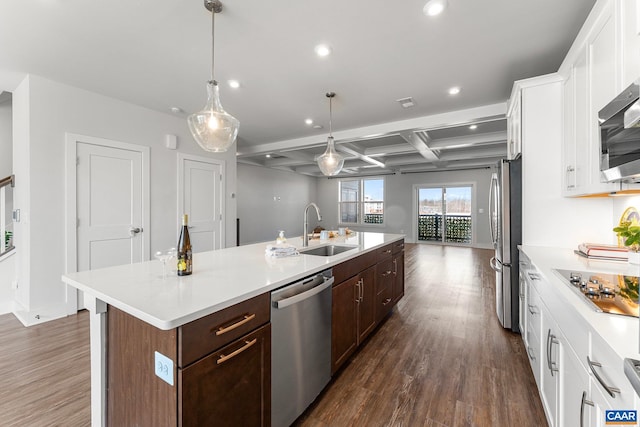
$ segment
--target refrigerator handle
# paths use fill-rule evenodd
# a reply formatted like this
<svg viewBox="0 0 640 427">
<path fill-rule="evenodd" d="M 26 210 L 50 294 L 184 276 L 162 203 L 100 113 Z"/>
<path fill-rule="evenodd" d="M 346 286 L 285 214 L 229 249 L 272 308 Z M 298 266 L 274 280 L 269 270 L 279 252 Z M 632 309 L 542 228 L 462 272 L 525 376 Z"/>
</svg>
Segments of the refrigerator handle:
<svg viewBox="0 0 640 427">
<path fill-rule="evenodd" d="M 495 202 L 497 195 L 497 187 L 498 183 L 496 174 L 493 174 L 491 178 L 490 190 L 489 199 L 489 207 L 490 213 L 489 217 L 490 221 L 490 233 L 493 245 L 495 246 L 497 244 L 497 240 L 496 231 L 494 225 L 494 218 L 497 214 L 495 207 Z"/>
<path fill-rule="evenodd" d="M 493 270 L 497 272 L 501 272 L 503 264 L 498 260 L 494 257 L 492 257 L 490 261 L 490 265 Z"/>
</svg>

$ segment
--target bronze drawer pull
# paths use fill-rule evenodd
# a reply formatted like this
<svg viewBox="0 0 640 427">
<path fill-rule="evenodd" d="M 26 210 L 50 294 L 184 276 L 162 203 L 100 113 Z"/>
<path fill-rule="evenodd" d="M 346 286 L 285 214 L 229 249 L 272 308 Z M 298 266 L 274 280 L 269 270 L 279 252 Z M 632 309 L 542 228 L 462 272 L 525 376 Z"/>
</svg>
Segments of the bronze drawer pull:
<svg viewBox="0 0 640 427">
<path fill-rule="evenodd" d="M 241 320 L 226 327 L 222 326 L 217 328 L 215 332 L 216 336 L 219 336 L 236 328 L 250 321 L 255 318 L 256 314 L 245 314 L 242 320 Z"/>
<path fill-rule="evenodd" d="M 391 300 L 391 298 L 387 298 L 382 304 L 384 306 L 386 306 Z"/>
<path fill-rule="evenodd" d="M 229 354 L 230 355 L 225 355 L 221 354 L 218 359 L 216 364 L 220 364 L 234 357 L 252 346 L 257 342 L 257 338 L 252 339 L 254 340 L 249 341 L 245 341 L 245 345 Z"/>
</svg>

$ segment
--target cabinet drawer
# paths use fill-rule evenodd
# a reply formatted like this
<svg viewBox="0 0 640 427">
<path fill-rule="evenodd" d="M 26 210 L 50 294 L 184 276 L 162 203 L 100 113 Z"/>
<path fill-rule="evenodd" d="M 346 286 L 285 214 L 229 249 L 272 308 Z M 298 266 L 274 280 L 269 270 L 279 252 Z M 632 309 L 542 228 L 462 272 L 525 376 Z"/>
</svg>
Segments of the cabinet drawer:
<svg viewBox="0 0 640 427">
<path fill-rule="evenodd" d="M 389 313 L 392 307 L 392 302 L 393 296 L 392 292 L 393 282 L 393 263 L 391 258 L 388 258 L 376 265 L 376 321 L 379 322 Z"/>
<path fill-rule="evenodd" d="M 527 331 L 534 333 L 539 337 L 542 336 L 541 329 L 541 314 L 542 306 L 541 301 L 537 293 L 532 287 L 528 287 L 527 303 L 525 317 L 527 325 L 526 326 Z"/>
<path fill-rule="evenodd" d="M 389 244 L 377 249 L 376 250 L 377 258 L 377 262 L 379 262 L 391 256 L 393 251 L 393 244 Z"/>
<path fill-rule="evenodd" d="M 612 403 L 620 401 L 629 401 L 633 403 L 634 391 L 624 373 L 623 361 L 599 335 L 591 331 L 592 343 L 591 354 L 589 360 L 584 359 L 583 363 L 587 364 L 587 368 L 598 388 Z M 614 396 L 610 395 L 605 387 L 608 387 Z M 617 408 L 620 409 L 632 409 L 630 408 Z M 617 391 L 612 390 L 617 389 Z"/>
<path fill-rule="evenodd" d="M 334 283 L 334 287 L 344 281 L 360 273 L 376 263 L 377 255 L 376 251 L 371 251 L 352 259 L 337 265 L 333 267 L 333 275 L 335 279 Z"/>
<path fill-rule="evenodd" d="M 235 341 L 216 352 L 179 371 L 178 409 L 181 427 L 222 425 L 237 426 L 269 426 L 271 421 L 271 332 L 270 323 Z"/>
<path fill-rule="evenodd" d="M 266 293 L 248 300 L 179 327 L 178 340 L 178 367 L 183 367 L 227 344 L 262 325 L 268 322 L 270 317 L 270 293 Z"/>
<path fill-rule="evenodd" d="M 395 254 L 399 253 L 400 251 L 404 250 L 404 239 L 393 243 L 392 246 L 392 253 Z"/>
<path fill-rule="evenodd" d="M 526 333 L 527 334 L 526 347 L 527 354 L 536 383 L 539 389 L 541 388 L 541 366 L 542 361 L 541 346 L 541 342 L 539 338 L 536 333 L 532 330 L 528 329 Z"/>
</svg>

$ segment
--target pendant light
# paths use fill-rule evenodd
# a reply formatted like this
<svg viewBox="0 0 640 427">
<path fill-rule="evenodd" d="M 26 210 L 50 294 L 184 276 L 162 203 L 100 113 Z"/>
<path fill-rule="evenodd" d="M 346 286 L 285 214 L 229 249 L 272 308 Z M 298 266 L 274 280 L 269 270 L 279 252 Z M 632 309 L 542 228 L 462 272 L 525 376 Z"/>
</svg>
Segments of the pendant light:
<svg viewBox="0 0 640 427">
<path fill-rule="evenodd" d="M 224 110 L 221 105 L 219 97 L 219 89 L 217 81 L 214 78 L 214 28 L 215 14 L 222 12 L 222 3 L 218 0 L 204 0 L 204 4 L 205 8 L 211 11 L 212 44 L 211 57 L 211 79 L 207 83 L 207 102 L 203 110 L 188 117 L 188 122 L 189 128 L 194 138 L 203 150 L 211 152 L 225 152 L 235 142 L 239 127 L 239 121 Z"/>
<path fill-rule="evenodd" d="M 344 158 L 335 151 L 334 139 L 332 135 L 332 100 L 335 96 L 335 92 L 330 92 L 325 94 L 327 98 L 329 98 L 329 107 L 330 112 L 329 123 L 330 130 L 329 131 L 329 136 L 327 140 L 327 147 L 325 152 L 318 158 L 317 162 L 320 169 L 324 175 L 329 176 L 337 175 L 342 170 L 344 163 Z"/>
</svg>

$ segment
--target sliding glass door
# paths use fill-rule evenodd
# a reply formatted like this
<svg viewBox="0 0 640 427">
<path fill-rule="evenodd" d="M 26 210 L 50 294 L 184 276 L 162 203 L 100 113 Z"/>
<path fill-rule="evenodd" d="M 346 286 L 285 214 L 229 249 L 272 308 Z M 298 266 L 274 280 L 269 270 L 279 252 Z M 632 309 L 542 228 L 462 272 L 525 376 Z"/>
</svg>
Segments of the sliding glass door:
<svg viewBox="0 0 640 427">
<path fill-rule="evenodd" d="M 417 188 L 418 224 L 418 241 L 429 241 L 447 243 L 457 243 L 468 244 L 472 242 L 472 204 L 473 186 L 436 186 L 432 187 L 422 186 Z"/>
</svg>

